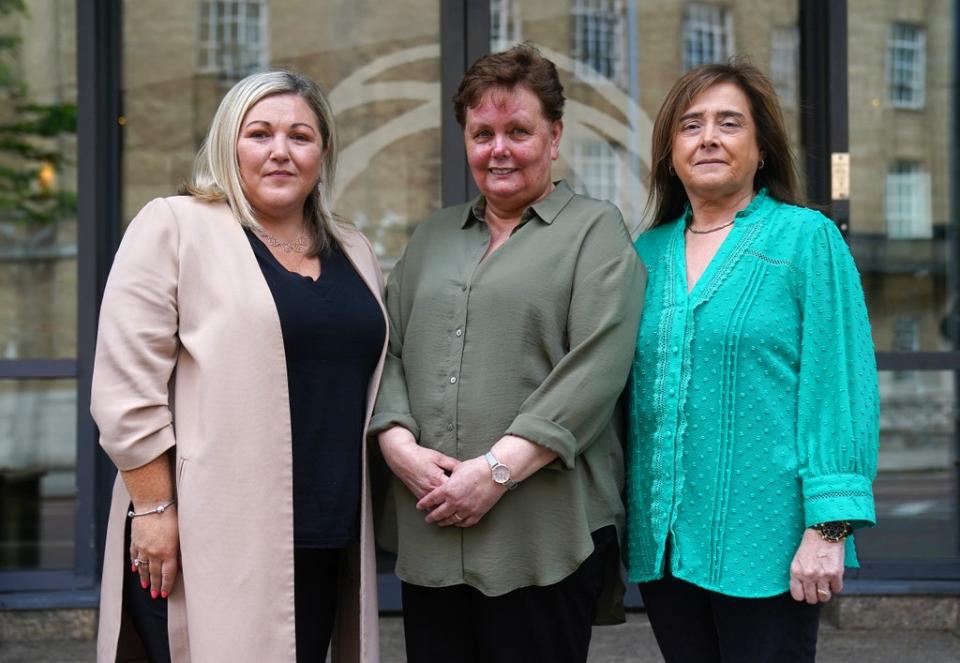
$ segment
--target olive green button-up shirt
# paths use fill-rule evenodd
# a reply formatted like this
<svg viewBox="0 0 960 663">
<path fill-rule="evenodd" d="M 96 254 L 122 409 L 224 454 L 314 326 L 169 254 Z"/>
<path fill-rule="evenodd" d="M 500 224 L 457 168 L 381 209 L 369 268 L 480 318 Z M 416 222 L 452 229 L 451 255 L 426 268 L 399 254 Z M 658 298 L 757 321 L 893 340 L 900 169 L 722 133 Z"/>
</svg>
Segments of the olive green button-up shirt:
<svg viewBox="0 0 960 663">
<path fill-rule="evenodd" d="M 619 211 L 612 205 L 576 194 L 561 180 L 549 196 L 529 208 L 507 242 L 484 259 L 491 237 L 487 226 L 474 210 L 480 200 L 442 210 L 419 225 L 386 286 L 391 335 L 384 376 L 370 429 L 373 433 L 398 424 L 411 430 L 420 444 L 461 460 L 481 456 L 505 433 L 522 437 L 555 451 L 559 458 L 506 493 L 475 527 L 442 527 L 425 523 L 414 497 L 400 481 L 393 478 L 398 538 L 397 574 L 408 583 L 433 587 L 465 583 L 492 597 L 521 587 L 556 583 L 571 573 L 593 552 L 591 533 L 610 524 L 623 527 L 623 430 L 615 422 L 616 403 L 628 377 L 644 293 L 645 271 L 636 255 Z"/>
</svg>

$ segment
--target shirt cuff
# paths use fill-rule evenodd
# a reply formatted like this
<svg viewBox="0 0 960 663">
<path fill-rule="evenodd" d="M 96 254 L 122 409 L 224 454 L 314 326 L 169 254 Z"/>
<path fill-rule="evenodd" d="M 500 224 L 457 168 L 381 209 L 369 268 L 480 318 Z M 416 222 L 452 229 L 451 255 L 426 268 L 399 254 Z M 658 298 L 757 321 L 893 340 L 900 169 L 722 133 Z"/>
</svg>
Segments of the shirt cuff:
<svg viewBox="0 0 960 663">
<path fill-rule="evenodd" d="M 875 525 L 876 518 L 871 479 L 859 474 L 830 474 L 803 478 L 803 491 L 806 527 L 823 522 L 850 521 L 855 528 Z"/>
<path fill-rule="evenodd" d="M 540 445 L 557 454 L 560 461 L 569 469 L 573 469 L 577 450 L 575 437 L 568 430 L 548 419 L 532 414 L 519 414 L 504 433 L 518 436 Z"/>
<path fill-rule="evenodd" d="M 386 412 L 378 412 L 372 416 L 368 426 L 367 432 L 368 436 L 375 435 L 397 425 L 407 429 L 412 433 L 415 439 L 420 440 L 420 429 L 413 417 L 409 414 Z"/>
</svg>

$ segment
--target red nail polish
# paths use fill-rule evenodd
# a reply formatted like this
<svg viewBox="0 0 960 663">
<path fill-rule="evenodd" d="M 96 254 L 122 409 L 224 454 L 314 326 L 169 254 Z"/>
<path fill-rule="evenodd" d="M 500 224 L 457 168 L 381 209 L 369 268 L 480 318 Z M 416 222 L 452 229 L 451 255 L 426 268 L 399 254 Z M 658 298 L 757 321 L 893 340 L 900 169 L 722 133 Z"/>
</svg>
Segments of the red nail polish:
<svg viewBox="0 0 960 663">
<path fill-rule="evenodd" d="M 169 594 L 167 591 L 162 591 L 161 594 L 161 598 L 166 599 L 168 598 Z"/>
<path fill-rule="evenodd" d="M 131 564 L 131 572 L 137 573 L 137 568 L 135 564 Z"/>
<path fill-rule="evenodd" d="M 149 583 L 147 581 L 141 580 L 141 585 L 142 589 L 146 589 L 149 587 Z"/>
<path fill-rule="evenodd" d="M 157 591 L 155 590 L 151 590 L 150 594 L 152 599 L 156 599 L 159 595 Z"/>
</svg>

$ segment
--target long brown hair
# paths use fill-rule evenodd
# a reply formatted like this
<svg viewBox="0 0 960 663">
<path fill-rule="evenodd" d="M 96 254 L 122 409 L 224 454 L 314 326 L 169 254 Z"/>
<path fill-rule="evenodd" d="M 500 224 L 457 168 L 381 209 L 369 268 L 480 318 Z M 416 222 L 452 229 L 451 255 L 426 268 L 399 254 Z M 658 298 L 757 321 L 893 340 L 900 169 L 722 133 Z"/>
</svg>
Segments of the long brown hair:
<svg viewBox="0 0 960 663">
<path fill-rule="evenodd" d="M 654 209 L 652 227 L 671 221 L 681 215 L 688 200 L 683 184 L 671 171 L 673 141 L 682 115 L 702 92 L 716 84 L 729 82 L 740 88 L 748 98 L 751 112 L 756 128 L 757 143 L 763 156 L 764 165 L 754 175 L 754 191 L 766 187 L 772 197 L 785 203 L 801 204 L 796 168 L 776 93 L 768 78 L 757 68 L 747 61 L 732 60 L 727 63 L 707 64 L 690 70 L 675 83 L 663 103 L 654 124 L 652 143 L 652 158 L 649 181 L 651 195 L 647 206 Z"/>
</svg>

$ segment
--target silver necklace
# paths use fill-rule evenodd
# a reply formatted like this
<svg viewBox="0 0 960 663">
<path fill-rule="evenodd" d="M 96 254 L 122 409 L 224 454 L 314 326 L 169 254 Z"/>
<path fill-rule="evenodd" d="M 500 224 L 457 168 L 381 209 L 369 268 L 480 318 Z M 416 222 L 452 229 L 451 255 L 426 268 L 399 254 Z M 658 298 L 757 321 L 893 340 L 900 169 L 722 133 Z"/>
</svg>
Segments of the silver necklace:
<svg viewBox="0 0 960 663">
<path fill-rule="evenodd" d="M 302 226 L 295 241 L 291 243 L 285 240 L 276 237 L 267 232 L 263 229 L 255 226 L 252 230 L 259 236 L 271 247 L 280 249 L 287 253 L 297 253 L 302 254 L 306 252 L 307 248 L 305 233 Z"/>
<path fill-rule="evenodd" d="M 687 228 L 691 233 L 703 235 L 713 233 L 733 225 L 735 219 L 724 224 L 708 230 L 697 230 L 692 227 L 692 222 L 687 224 Z"/>
</svg>

